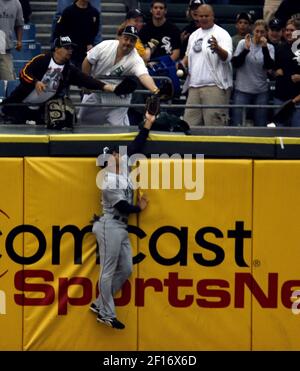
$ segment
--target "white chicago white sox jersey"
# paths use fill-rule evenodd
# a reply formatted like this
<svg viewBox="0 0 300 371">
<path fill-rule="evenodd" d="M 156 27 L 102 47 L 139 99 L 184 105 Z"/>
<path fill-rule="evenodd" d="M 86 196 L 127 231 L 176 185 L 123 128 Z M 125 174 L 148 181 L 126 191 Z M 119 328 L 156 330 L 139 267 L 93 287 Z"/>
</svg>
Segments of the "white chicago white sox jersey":
<svg viewBox="0 0 300 371">
<path fill-rule="evenodd" d="M 135 48 L 127 55 L 124 56 L 119 62 L 115 64 L 116 55 L 119 42 L 118 40 L 106 40 L 97 45 L 88 52 L 87 59 L 92 66 L 91 71 L 91 76 L 99 80 L 101 76 L 134 76 L 138 77 L 144 74 L 148 74 L 148 71 L 142 59 L 138 54 Z M 123 125 L 129 125 L 127 113 L 128 108 L 126 107 L 109 108 L 101 107 L 81 107 L 79 113 L 79 120 L 84 120 L 93 123 L 109 122 L 112 125 L 122 126 Z M 130 104 L 132 95 L 130 94 L 120 97 L 112 93 L 104 93 L 99 92 L 86 95 L 85 94 L 81 103 L 94 104 L 120 104 Z M 116 85 L 122 81 L 122 79 L 105 79 L 101 78 L 101 81 Z"/>
<path fill-rule="evenodd" d="M 148 71 L 143 60 L 138 54 L 135 48 L 127 55 L 124 56 L 119 62 L 115 64 L 117 49 L 119 42 L 118 40 L 106 40 L 97 45 L 88 52 L 87 58 L 89 62 L 92 66 L 91 73 L 92 76 L 97 79 L 101 75 L 111 76 L 115 76 L 132 75 L 138 77 L 144 74 L 148 74 Z M 105 78 L 104 82 L 115 83 L 115 85 L 122 80 L 106 80 Z"/>
</svg>

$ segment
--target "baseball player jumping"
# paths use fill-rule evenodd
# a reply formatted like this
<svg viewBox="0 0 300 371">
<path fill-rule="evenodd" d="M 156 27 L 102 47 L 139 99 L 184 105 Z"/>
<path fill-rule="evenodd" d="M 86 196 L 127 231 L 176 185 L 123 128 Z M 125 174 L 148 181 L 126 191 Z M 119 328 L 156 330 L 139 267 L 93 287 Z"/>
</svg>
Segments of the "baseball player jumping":
<svg viewBox="0 0 300 371">
<path fill-rule="evenodd" d="M 102 187 L 102 199 L 103 215 L 99 217 L 94 221 L 92 230 L 96 237 L 99 248 L 101 266 L 98 285 L 99 285 L 99 295 L 95 301 L 91 304 L 90 309 L 97 314 L 97 321 L 116 329 L 124 329 L 125 325 L 116 318 L 114 299 L 114 294 L 120 290 L 125 282 L 132 272 L 132 258 L 131 247 L 128 235 L 127 227 L 128 215 L 132 213 L 139 213 L 147 207 L 148 202 L 146 197 L 142 196 L 138 198 L 137 205 L 133 205 L 133 186 L 129 176 L 128 167 L 128 159 L 132 154 L 140 152 L 146 141 L 150 130 L 155 119 L 155 115 L 158 111 L 159 101 L 155 97 L 151 107 L 156 106 L 154 110 L 146 104 L 147 110 L 145 116 L 144 126 L 133 141 L 127 148 L 127 154 L 123 156 L 119 154 L 118 149 L 114 149 L 104 148 L 105 160 L 103 155 L 98 157 L 97 161 L 97 165 L 105 168 Z"/>
</svg>

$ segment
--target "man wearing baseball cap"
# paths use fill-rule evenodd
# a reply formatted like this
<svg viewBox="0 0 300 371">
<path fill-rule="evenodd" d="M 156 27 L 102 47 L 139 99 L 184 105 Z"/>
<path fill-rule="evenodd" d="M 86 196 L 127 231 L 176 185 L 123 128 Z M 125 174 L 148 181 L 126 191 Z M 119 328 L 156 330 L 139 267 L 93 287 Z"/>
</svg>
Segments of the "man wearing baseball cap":
<svg viewBox="0 0 300 371">
<path fill-rule="evenodd" d="M 240 40 L 244 39 L 246 35 L 250 33 L 251 31 L 252 18 L 250 14 L 246 12 L 242 12 L 236 15 L 236 28 L 237 32 L 233 37 L 232 35 L 233 50 L 235 50 Z"/>
<path fill-rule="evenodd" d="M 126 15 L 126 19 L 132 19 L 139 18 L 139 17 L 143 18 L 143 14 L 142 14 L 141 10 L 140 10 L 137 8 L 133 9 L 132 9 L 128 11 Z"/>
<path fill-rule="evenodd" d="M 63 36 L 59 37 L 54 40 L 54 44 L 53 49 L 54 50 L 57 48 L 63 48 L 73 50 L 73 48 L 77 46 L 76 44 L 72 42 L 69 36 Z"/>
<path fill-rule="evenodd" d="M 69 36 L 61 36 L 54 41 L 54 45 L 51 53 L 37 55 L 25 65 L 20 73 L 20 83 L 7 99 L 3 101 L 2 113 L 7 116 L 16 124 L 22 124 L 32 120 L 39 124 L 44 124 L 44 115 L 45 103 L 51 99 L 58 96 L 60 97 L 66 95 L 66 89 L 71 85 L 75 85 L 89 89 L 106 91 L 107 92 L 114 92 L 115 86 L 94 79 L 83 73 L 76 67 L 69 63 L 73 50 L 74 44 Z M 27 103 L 32 104 L 29 106 L 6 106 L 12 103 Z M 52 126 L 48 128 L 54 129 Z"/>
<path fill-rule="evenodd" d="M 198 16 L 197 9 L 203 4 L 205 4 L 205 1 L 201 0 L 191 0 L 188 6 L 186 13 L 187 18 L 190 19 L 190 23 L 182 29 L 180 36 L 181 41 L 180 54 L 180 59 L 184 58 L 188 43 L 189 37 L 192 33 L 198 29 Z"/>
<path fill-rule="evenodd" d="M 138 37 L 138 32 L 135 26 L 131 25 L 129 25 L 125 27 L 122 33 L 122 35 L 130 36 L 131 37 L 136 41 Z"/>
<path fill-rule="evenodd" d="M 270 44 L 271 44 L 275 47 L 277 47 L 282 43 L 283 29 L 284 27 L 280 19 L 276 18 L 272 18 L 274 19 L 271 19 L 268 25 L 268 34 L 267 38 Z"/>
<path fill-rule="evenodd" d="M 144 17 L 141 11 L 137 8 L 129 10 L 124 21 L 119 27 L 117 32 L 117 36 L 120 37 L 126 26 L 134 25 L 139 33 L 144 24 Z M 145 63 L 149 61 L 151 56 L 151 54 L 155 49 L 155 48 L 158 43 L 156 40 L 149 45 L 144 46 L 139 37 L 138 37 L 136 42 L 135 47 L 138 53 L 143 59 Z"/>
<path fill-rule="evenodd" d="M 142 85 L 152 93 L 157 93 L 159 90 L 149 73 L 142 58 L 138 54 L 135 48 L 135 45 L 138 38 L 138 32 L 135 26 L 129 25 L 124 28 L 118 40 L 106 40 L 97 45 L 89 52 L 82 65 L 82 69 L 85 73 L 90 74 L 97 79 L 103 76 L 108 76 L 103 80 L 107 83 L 118 82 L 118 79 L 110 79 L 109 76 L 121 78 L 124 76 L 134 76 L 139 79 Z M 80 108 L 79 119 L 102 125 L 108 123 L 114 126 L 128 126 L 129 124 L 127 104 L 131 103 L 131 94 L 116 97 L 114 94 L 93 93 L 89 94 L 85 94 L 81 103 L 94 104 L 102 104 L 102 106 L 94 107 L 85 106 Z M 112 105 L 120 105 L 116 107 L 107 107 L 104 105 Z"/>
</svg>

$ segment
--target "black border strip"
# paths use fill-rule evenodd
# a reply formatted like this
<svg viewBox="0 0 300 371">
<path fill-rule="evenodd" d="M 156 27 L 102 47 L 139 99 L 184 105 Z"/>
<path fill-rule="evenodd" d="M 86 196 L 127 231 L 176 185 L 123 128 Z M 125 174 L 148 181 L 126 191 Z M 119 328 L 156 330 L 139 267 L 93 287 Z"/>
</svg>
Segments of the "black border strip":
<svg viewBox="0 0 300 371">
<path fill-rule="evenodd" d="M 46 157 L 44 156 L 49 156 L 49 143 L 33 142 L 15 142 L 0 142 L 0 157 L 20 157 L 29 156 L 36 157 L 41 156 Z"/>
<path fill-rule="evenodd" d="M 284 147 L 282 148 L 280 144 L 277 143 L 276 146 L 276 158 L 279 159 L 300 159 L 300 143 L 298 144 L 288 144 L 284 143 Z"/>
</svg>

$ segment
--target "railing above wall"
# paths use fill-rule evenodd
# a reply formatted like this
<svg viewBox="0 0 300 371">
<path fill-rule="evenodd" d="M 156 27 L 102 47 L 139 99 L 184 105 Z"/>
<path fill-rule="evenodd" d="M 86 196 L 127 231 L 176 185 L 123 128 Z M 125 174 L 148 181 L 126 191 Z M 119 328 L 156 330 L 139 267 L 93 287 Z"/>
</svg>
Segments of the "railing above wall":
<svg viewBox="0 0 300 371">
<path fill-rule="evenodd" d="M 242 158 L 265 159 L 300 159 L 300 129 L 284 128 L 220 128 L 214 127 L 204 128 L 195 129 L 189 137 L 181 133 L 151 132 L 143 153 L 149 157 L 153 154 L 178 154 L 182 156 L 189 155 L 194 157 L 198 154 L 203 154 L 205 158 L 230 158 L 238 159 Z M 103 150 L 104 146 L 121 145 L 127 145 L 135 138 L 138 127 L 88 127 L 82 126 L 74 127 L 72 131 L 64 132 L 47 131 L 44 127 L 31 127 L 26 130 L 26 134 L 22 134 L 22 126 L 13 125 L 8 128 L 0 126 L 0 157 L 48 156 L 79 157 L 97 157 Z"/>
</svg>

